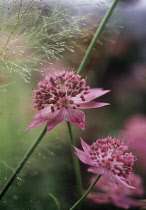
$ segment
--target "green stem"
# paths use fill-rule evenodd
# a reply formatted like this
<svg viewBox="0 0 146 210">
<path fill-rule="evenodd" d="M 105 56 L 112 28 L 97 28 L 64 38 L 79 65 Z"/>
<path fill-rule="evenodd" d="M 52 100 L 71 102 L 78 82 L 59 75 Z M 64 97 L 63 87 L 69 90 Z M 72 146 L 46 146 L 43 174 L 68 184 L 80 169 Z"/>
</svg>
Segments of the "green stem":
<svg viewBox="0 0 146 210">
<path fill-rule="evenodd" d="M 81 202 L 90 192 L 95 185 L 102 175 L 98 175 L 95 180 L 85 193 L 83 195 L 70 209 L 68 210 L 72 210 L 78 206 Z"/>
<path fill-rule="evenodd" d="M 81 174 L 79 162 L 78 158 L 75 154 L 75 150 L 74 150 L 73 146 L 76 146 L 75 140 L 74 140 L 72 131 L 71 126 L 72 125 L 68 122 L 67 122 L 69 133 L 71 146 L 71 150 L 73 162 L 74 167 L 75 171 L 76 180 L 77 184 L 78 197 L 80 198 L 82 195 L 82 183 Z"/>
<path fill-rule="evenodd" d="M 106 13 L 99 26 L 89 46 L 77 71 L 76 74 L 81 74 L 81 73 L 87 62 L 92 52 L 92 51 L 96 44 L 98 39 L 102 32 L 105 26 L 112 14 L 115 8 L 117 3 L 118 3 L 118 0 L 114 0 L 112 4 Z M 77 183 L 78 189 L 78 194 L 81 198 L 77 203 L 77 205 L 74 205 L 70 210 L 77 206 L 86 196 L 89 192 L 82 197 L 82 186 L 81 175 L 79 163 L 78 159 L 75 154 L 74 152 L 74 148 L 72 146 L 71 149 L 73 161 Z M 68 128 L 70 136 L 71 145 L 75 146 L 75 142 L 73 138 L 71 127 L 70 123 L 67 122 L 68 126 Z M 96 183 L 98 181 L 97 179 Z M 93 187 L 95 185 L 94 183 Z M 98 180 L 100 177 L 99 175 L 99 177 Z"/>
<path fill-rule="evenodd" d="M 12 184 L 18 175 L 20 171 L 24 165 L 27 161 L 29 157 L 30 157 L 33 152 L 44 136 L 47 130 L 46 126 L 45 128 L 37 139 L 35 142 L 34 140 L 34 142 L 30 148 L 26 153 L 20 162 L 17 167 L 14 171 L 13 173 L 4 186 L 0 193 L 0 199 L 2 199 L 2 198 L 8 190 L 9 188 Z"/>
<path fill-rule="evenodd" d="M 117 3 L 118 3 L 118 0 L 113 0 L 113 3 L 112 4 L 106 13 L 104 17 L 99 25 L 99 26 L 89 46 L 88 47 L 88 48 L 79 67 L 77 71 L 77 74 L 81 74 L 81 73 L 87 62 L 96 44 L 98 39 L 102 32 L 105 26 L 112 14 L 115 8 Z"/>
</svg>

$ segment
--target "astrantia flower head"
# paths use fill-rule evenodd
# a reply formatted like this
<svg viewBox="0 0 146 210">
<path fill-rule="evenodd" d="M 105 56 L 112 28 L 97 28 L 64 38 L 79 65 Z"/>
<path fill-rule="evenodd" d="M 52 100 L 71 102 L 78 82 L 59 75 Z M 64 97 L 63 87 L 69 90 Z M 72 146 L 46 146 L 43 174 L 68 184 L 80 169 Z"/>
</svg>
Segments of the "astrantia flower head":
<svg viewBox="0 0 146 210">
<path fill-rule="evenodd" d="M 77 148 L 75 148 L 76 152 L 76 154 L 80 160 L 84 163 L 93 166 L 88 168 L 88 171 L 92 172 L 96 174 L 100 174 L 102 175 L 108 180 L 115 185 L 117 185 L 121 184 L 127 187 L 134 188 L 126 183 L 126 182 L 129 175 L 131 173 L 133 164 L 135 159 L 133 154 L 131 153 L 127 153 L 125 152 L 129 149 L 128 148 L 124 143 L 117 139 L 114 139 L 110 137 L 108 137 L 103 139 L 99 139 L 90 146 L 87 144 L 81 139 L 81 143 L 84 151 L 80 150 Z"/>
<path fill-rule="evenodd" d="M 78 109 L 83 109 L 98 108 L 109 104 L 108 103 L 90 102 L 94 99 L 106 94 L 110 90 L 103 90 L 98 88 L 92 89 L 86 85 L 86 80 L 82 79 L 80 75 L 76 75 L 73 71 L 68 72 L 64 71 L 60 72 L 53 73 L 49 75 L 46 75 L 43 81 L 38 82 L 38 90 L 34 90 L 34 103 L 35 103 L 34 107 L 41 111 L 36 115 L 35 114 L 35 119 L 26 130 L 33 128 L 47 122 L 47 130 L 49 131 L 55 127 L 58 124 L 65 119 L 69 122 L 74 124 L 84 130 L 85 118 L 85 113 Z"/>
<path fill-rule="evenodd" d="M 96 184 L 94 188 L 95 191 L 92 191 L 87 197 L 93 200 L 94 202 L 102 204 L 113 204 L 118 207 L 126 209 L 128 209 L 131 207 L 142 207 L 145 205 L 141 203 L 140 204 L 139 200 L 135 199 L 135 197 L 138 197 L 143 195 L 144 194 L 144 190 L 141 177 L 133 173 L 131 173 L 128 178 L 128 180 L 136 189 L 127 188 L 121 185 L 117 187 L 115 186 L 113 186 L 113 184 L 109 182 L 102 176 L 98 182 Z M 91 184 L 92 183 L 95 178 L 92 178 L 91 180 Z"/>
</svg>

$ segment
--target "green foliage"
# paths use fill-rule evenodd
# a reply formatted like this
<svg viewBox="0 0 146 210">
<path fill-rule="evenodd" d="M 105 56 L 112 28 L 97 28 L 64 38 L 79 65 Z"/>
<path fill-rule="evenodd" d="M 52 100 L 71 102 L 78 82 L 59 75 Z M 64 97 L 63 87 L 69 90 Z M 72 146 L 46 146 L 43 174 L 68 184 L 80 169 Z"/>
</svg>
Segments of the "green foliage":
<svg viewBox="0 0 146 210">
<path fill-rule="evenodd" d="M 73 46 L 71 46 L 68 42 L 73 36 L 80 35 L 82 36 L 81 31 L 79 25 L 80 20 L 81 20 L 79 16 L 70 16 L 69 18 L 67 12 L 68 8 L 66 5 L 63 9 L 58 2 L 51 3 L 47 3 L 47 5 L 45 1 L 37 1 L 33 0 L 21 1 L 23 0 L 15 1 L 1 1 L 0 8 L 0 26 L 1 24 L 0 33 L 0 63 L 1 67 L 0 70 L 4 80 L 4 84 L 9 82 L 10 74 L 14 74 L 13 80 L 16 81 L 21 77 L 27 82 L 30 82 L 32 71 L 37 71 L 42 73 L 42 66 L 44 63 L 51 65 L 53 60 L 57 60 L 62 57 L 65 50 L 69 50 L 70 52 L 74 52 Z"/>
<path fill-rule="evenodd" d="M 51 199 L 49 199 L 50 201 L 49 202 L 48 209 L 59 210 L 60 210 L 60 206 L 57 199 L 53 194 L 49 193 L 49 195 Z"/>
</svg>

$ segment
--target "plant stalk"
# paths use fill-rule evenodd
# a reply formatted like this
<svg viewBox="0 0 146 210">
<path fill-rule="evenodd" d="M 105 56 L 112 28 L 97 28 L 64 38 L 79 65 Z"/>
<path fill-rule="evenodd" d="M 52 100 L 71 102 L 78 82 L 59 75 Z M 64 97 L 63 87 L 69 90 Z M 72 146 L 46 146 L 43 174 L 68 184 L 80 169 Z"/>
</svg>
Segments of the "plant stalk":
<svg viewBox="0 0 146 210">
<path fill-rule="evenodd" d="M 79 160 L 77 156 L 75 155 L 75 151 L 73 147 L 74 146 L 76 146 L 75 139 L 74 141 L 72 129 L 71 126 L 72 125 L 68 122 L 67 122 L 69 133 L 70 138 L 71 150 L 73 162 L 75 173 L 76 180 L 77 186 L 78 197 L 80 198 L 82 195 L 82 184 L 81 173 L 80 169 Z M 78 206 L 78 209 L 80 209 L 80 206 Z"/>
<path fill-rule="evenodd" d="M 77 74 L 81 74 L 82 71 L 86 65 L 93 50 L 97 42 L 97 41 L 101 34 L 104 29 L 104 28 L 106 24 L 110 18 L 118 2 L 118 0 L 113 0 L 113 2 L 108 10 L 105 15 L 98 27 L 98 28 L 95 34 L 94 35 L 94 36 L 83 58 L 77 71 Z"/>
<path fill-rule="evenodd" d="M 26 153 L 20 162 L 17 167 L 14 171 L 13 173 L 4 186 L 0 193 L 0 200 L 1 200 L 10 187 L 12 185 L 19 173 L 22 168 L 27 161 L 28 159 L 31 155 L 40 142 L 44 136 L 47 130 L 46 126 L 40 135 L 37 139 L 32 145 Z"/>
<path fill-rule="evenodd" d="M 77 71 L 76 74 L 81 74 L 87 62 L 88 61 L 91 54 L 96 44 L 99 37 L 104 29 L 105 26 L 112 14 L 118 2 L 118 0 L 114 0 L 110 7 L 106 13 L 99 26 L 88 48 L 85 54 Z M 75 207 L 80 204 L 82 200 L 86 197 L 86 193 L 82 198 L 82 187 L 81 173 L 79 163 L 79 161 L 74 152 L 74 148 L 72 146 L 71 149 L 73 161 L 74 166 L 75 170 L 76 179 L 78 188 L 78 194 L 81 198 L 77 203 L 78 204 L 74 206 L 69 210 L 71 210 Z M 75 142 L 72 134 L 71 125 L 69 122 L 67 122 L 70 138 L 71 145 L 75 146 Z M 97 179 L 96 183 L 98 181 Z M 98 180 L 100 177 L 99 175 L 99 177 Z M 88 192 L 87 193 L 88 195 Z"/>
<path fill-rule="evenodd" d="M 90 192 L 95 185 L 102 175 L 98 175 L 94 181 L 91 185 L 79 200 L 68 210 L 72 210 L 76 208 L 82 201 L 82 200 L 86 198 L 86 197 Z"/>
</svg>

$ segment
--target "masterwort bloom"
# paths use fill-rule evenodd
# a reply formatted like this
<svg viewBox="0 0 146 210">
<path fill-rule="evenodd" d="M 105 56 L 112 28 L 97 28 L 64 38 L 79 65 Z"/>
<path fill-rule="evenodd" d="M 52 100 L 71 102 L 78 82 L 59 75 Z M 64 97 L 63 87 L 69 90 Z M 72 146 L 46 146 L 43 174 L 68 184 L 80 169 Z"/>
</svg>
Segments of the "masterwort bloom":
<svg viewBox="0 0 146 210">
<path fill-rule="evenodd" d="M 117 187 L 115 186 L 113 186 L 113 184 L 109 182 L 102 176 L 98 182 L 96 184 L 93 191 L 86 197 L 97 203 L 104 204 L 112 204 L 116 206 L 121 208 L 128 209 L 131 207 L 141 207 L 145 206 L 145 204 L 138 201 L 140 200 L 135 198 L 142 196 L 144 193 L 144 189 L 142 184 L 142 180 L 140 176 L 133 173 L 131 173 L 128 178 L 128 180 L 131 184 L 131 185 L 135 187 L 136 189 L 127 188 L 121 185 Z M 91 184 L 92 183 L 95 178 L 92 178 L 91 180 Z"/>
<path fill-rule="evenodd" d="M 134 155 L 131 153 L 125 153 L 128 149 L 128 147 L 121 141 L 117 139 L 113 139 L 112 137 L 107 137 L 103 139 L 99 139 L 90 146 L 81 139 L 81 143 L 84 151 L 81 150 L 77 148 L 75 148 L 76 152 L 76 154 L 81 161 L 86 164 L 92 166 L 88 168 L 88 171 L 97 174 L 103 175 L 108 181 L 116 186 L 121 185 L 131 188 L 134 188 L 127 183 L 125 183 L 129 181 L 127 179 L 132 170 L 132 167 L 134 163 L 135 159 Z"/>
<path fill-rule="evenodd" d="M 72 71 L 69 72 L 64 71 L 60 72 L 56 72 L 50 75 L 46 75 L 43 81 L 38 82 L 38 90 L 34 90 L 34 103 L 35 103 L 34 107 L 41 111 L 35 115 L 35 119 L 29 126 L 26 130 L 33 128 L 47 122 L 47 129 L 48 131 L 52 130 L 55 126 L 65 119 L 69 122 L 74 124 L 84 130 L 85 118 L 85 113 L 79 109 L 83 109 L 98 108 L 109 104 L 107 103 L 93 102 L 92 100 L 106 94 L 110 90 L 105 90 L 98 88 L 92 89 L 88 86 L 86 86 L 86 80 L 82 79 L 80 75 L 77 75 Z"/>
<path fill-rule="evenodd" d="M 138 171 L 140 171 L 144 173 L 146 172 L 145 156 L 146 152 L 146 116 L 141 114 L 136 114 L 138 115 L 134 115 L 126 120 L 122 129 L 120 133 L 120 135 L 127 139 L 129 143 L 129 149 L 137 156 L 137 160 L 135 165 Z"/>
</svg>

